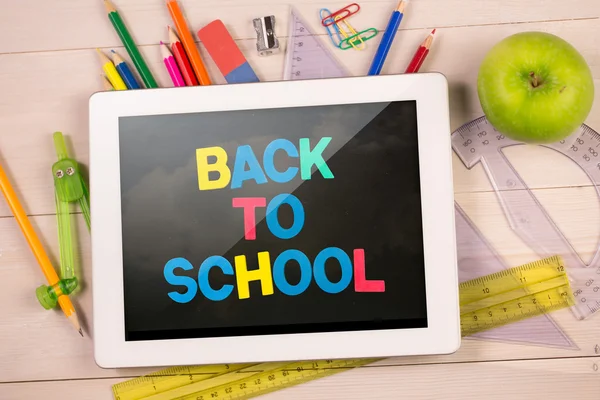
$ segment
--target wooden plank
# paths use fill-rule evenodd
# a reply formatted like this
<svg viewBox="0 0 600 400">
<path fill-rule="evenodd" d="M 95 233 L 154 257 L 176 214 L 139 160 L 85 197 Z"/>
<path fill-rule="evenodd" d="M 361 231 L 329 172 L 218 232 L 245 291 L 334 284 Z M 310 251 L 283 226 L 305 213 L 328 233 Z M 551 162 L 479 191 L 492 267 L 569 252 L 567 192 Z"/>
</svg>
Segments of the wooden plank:
<svg viewBox="0 0 600 400">
<path fill-rule="evenodd" d="M 413 366 L 367 366 L 279 391 L 260 397 L 265 400 L 284 398 L 288 400 L 321 399 L 333 400 L 394 399 L 398 398 L 425 399 L 441 398 L 445 399 L 478 400 L 482 398 L 493 400 L 528 400 L 532 399 L 561 400 L 567 399 L 596 400 L 600 389 L 600 357 L 585 359 L 531 360 L 504 362 L 487 362 L 449 365 L 445 364 Z M 78 400 L 106 400 L 112 398 L 111 386 L 124 379 L 95 379 L 40 382 L 29 382 L 0 384 L 0 397 L 9 400 L 22 400 L 36 398 L 43 394 L 45 399 Z"/>
<path fill-rule="evenodd" d="M 119 46 L 118 38 L 106 16 L 101 0 L 57 0 L 50 2 L 42 2 L 35 0 L 20 0 L 18 6 L 4 7 L 0 16 L 0 37 L 19 39 L 5 40 L 0 43 L 0 53 L 77 49 L 96 47 Z M 484 2 L 477 0 L 447 0 L 441 3 L 437 0 L 419 0 L 410 5 L 401 29 L 411 29 L 518 23 L 536 21 L 561 20 L 598 17 L 600 12 L 594 3 L 587 0 L 574 0 L 567 2 L 560 0 L 531 0 L 526 2 L 515 0 L 488 0 Z M 277 31 L 280 37 L 287 34 L 289 3 L 279 0 L 266 0 L 253 4 L 236 1 L 207 1 L 179 0 L 186 15 L 190 28 L 194 33 L 204 25 L 215 19 L 222 19 L 231 31 L 235 39 L 256 39 L 251 19 L 265 15 L 275 15 L 277 19 Z M 135 39 L 139 45 L 151 45 L 166 37 L 165 27 L 171 20 L 163 0 L 115 0 L 115 4 L 120 11 Z M 363 0 L 361 4 L 361 12 L 354 17 L 352 23 L 357 27 L 374 27 L 383 30 L 396 1 Z M 324 33 L 318 26 L 318 10 L 327 5 L 332 11 L 347 5 L 346 1 L 335 1 L 327 4 L 310 0 L 294 4 L 317 32 Z"/>
<path fill-rule="evenodd" d="M 38 304 L 34 294 L 35 287 L 45 282 L 13 218 L 0 218 L 0 281 L 7 282 L 2 293 L 4 303 L 12 306 L 0 308 L 0 320 L 2 324 L 0 331 L 0 354 L 6 355 L 0 358 L 0 382 L 59 379 L 128 376 L 140 374 L 154 369 L 117 370 L 101 369 L 94 364 L 92 353 L 92 340 L 89 336 L 92 316 L 91 293 L 91 271 L 89 239 L 82 217 L 78 217 L 79 256 L 83 269 L 81 274 L 83 289 L 74 298 L 77 309 L 83 320 L 85 338 L 81 339 L 58 311 L 46 311 Z M 580 349 L 562 349 L 465 340 L 457 353 L 447 356 L 411 357 L 389 359 L 390 364 L 405 364 L 558 357 L 592 356 L 597 354 L 596 346 L 600 345 L 600 318 L 577 321 L 567 309 L 552 314 L 564 331 Z M 540 190 L 536 192 L 554 214 L 565 213 L 564 219 L 558 219 L 576 248 L 582 251 L 584 257 L 589 257 L 598 245 L 600 225 L 600 209 L 590 218 L 588 211 L 591 188 L 562 188 Z M 518 265 L 536 259 L 535 255 L 510 230 L 492 192 L 457 195 L 457 200 L 503 257 L 509 265 Z M 35 216 L 32 221 L 55 261 L 58 257 L 55 216 Z M 111 288 L 106 288 L 107 296 Z"/>
<path fill-rule="evenodd" d="M 72 154 L 81 162 L 87 165 L 88 157 L 88 97 L 95 91 L 101 90 L 99 62 L 93 50 L 75 50 L 55 53 L 14 54 L 0 56 L 0 85 L 3 89 L 3 96 L 0 102 L 0 132 L 0 159 L 12 178 L 28 212 L 32 214 L 48 214 L 55 213 L 50 166 L 56 161 L 50 134 L 55 130 L 62 130 L 71 144 Z M 443 29 L 438 34 L 436 45 L 424 67 L 424 71 L 439 71 L 445 74 L 450 82 L 451 120 L 453 129 L 482 114 L 477 98 L 475 82 L 479 63 L 489 48 L 503 37 L 524 30 L 544 30 L 557 34 L 574 44 L 587 59 L 596 78 L 595 82 L 600 88 L 600 56 L 595 38 L 600 36 L 600 20 L 585 20 L 550 24 L 544 23 Z M 528 151 L 515 157 L 521 161 L 519 170 L 532 178 L 528 183 L 534 187 L 554 187 L 590 184 L 588 178 L 569 166 L 570 162 L 547 150 L 543 152 Z M 237 42 L 263 81 L 280 80 L 284 61 L 283 54 L 270 57 L 259 57 L 256 53 L 253 39 Z M 392 49 L 384 70 L 388 72 L 400 71 L 408 62 L 414 50 L 426 34 L 425 30 L 411 30 L 402 33 L 402 45 Z M 455 155 L 454 164 L 456 192 L 491 190 L 480 165 L 469 172 Z M 365 74 L 376 46 L 369 46 L 364 52 L 336 51 L 336 55 L 354 75 Z M 156 46 L 141 48 L 162 87 L 171 85 L 165 71 Z M 600 129 L 600 89 L 587 123 Z M 211 60 L 205 57 L 211 74 L 219 84 L 224 82 Z M 55 79 L 65 67 L 69 65 L 69 79 Z M 4 202 L 0 200 L 0 216 L 9 216 L 10 212 Z"/>
<path fill-rule="evenodd" d="M 267 400 L 280 398 L 293 399 L 394 399 L 399 398 L 422 399 L 489 399 L 493 400 L 546 399 L 562 400 L 566 398 L 597 399 L 600 382 L 597 361 L 592 359 L 551 360 L 475 363 L 450 365 L 444 364 L 420 366 L 368 367 L 350 371 L 321 380 L 314 381 L 285 391 L 267 395 L 261 398 Z"/>
</svg>

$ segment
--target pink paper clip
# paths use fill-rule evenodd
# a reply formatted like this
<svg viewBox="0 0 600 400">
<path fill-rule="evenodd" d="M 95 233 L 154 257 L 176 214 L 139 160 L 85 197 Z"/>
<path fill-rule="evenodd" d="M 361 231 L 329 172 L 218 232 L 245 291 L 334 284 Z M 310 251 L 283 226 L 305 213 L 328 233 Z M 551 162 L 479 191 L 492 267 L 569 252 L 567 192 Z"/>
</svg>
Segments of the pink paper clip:
<svg viewBox="0 0 600 400">
<path fill-rule="evenodd" d="M 321 20 L 322 25 L 326 27 L 333 25 L 336 21 L 338 22 L 343 20 L 355 14 L 360 10 L 360 6 L 356 3 L 352 3 L 336 11 L 330 15 L 329 15 Z"/>
</svg>

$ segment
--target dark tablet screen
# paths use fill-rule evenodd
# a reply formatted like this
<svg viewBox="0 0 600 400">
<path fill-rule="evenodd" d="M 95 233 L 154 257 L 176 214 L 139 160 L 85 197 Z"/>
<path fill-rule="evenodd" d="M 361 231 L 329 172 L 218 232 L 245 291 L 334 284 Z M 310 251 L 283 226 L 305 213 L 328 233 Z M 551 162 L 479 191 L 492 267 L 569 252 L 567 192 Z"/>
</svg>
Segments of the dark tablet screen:
<svg viewBox="0 0 600 400">
<path fill-rule="evenodd" d="M 125 337 L 127 341 L 426 327 L 427 323 L 417 130 L 416 101 L 128 117 L 119 118 L 125 324 Z"/>
</svg>

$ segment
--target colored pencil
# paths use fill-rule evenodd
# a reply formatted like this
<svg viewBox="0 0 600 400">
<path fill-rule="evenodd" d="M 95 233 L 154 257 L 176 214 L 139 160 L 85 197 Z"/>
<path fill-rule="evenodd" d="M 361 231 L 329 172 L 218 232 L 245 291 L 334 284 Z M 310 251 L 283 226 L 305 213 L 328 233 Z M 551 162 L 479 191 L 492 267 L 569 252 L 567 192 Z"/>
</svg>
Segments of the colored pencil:
<svg viewBox="0 0 600 400">
<path fill-rule="evenodd" d="M 379 75 L 383 67 L 385 61 L 403 17 L 404 15 L 404 10 L 407 4 L 407 0 L 400 0 L 395 10 L 393 11 L 387 26 L 368 72 L 368 75 Z"/>
<path fill-rule="evenodd" d="M 141 88 L 132 72 L 129 67 L 121 56 L 113 50 L 110 51 L 113 53 L 113 62 L 116 68 L 128 89 L 139 89 Z"/>
<path fill-rule="evenodd" d="M 127 87 L 119 74 L 111 60 L 103 53 L 98 49 L 96 49 L 100 59 L 102 66 L 103 71 L 115 90 L 127 90 Z"/>
<path fill-rule="evenodd" d="M 165 44 L 161 40 L 160 44 L 161 54 L 163 58 L 163 61 L 168 72 L 175 87 L 181 87 L 186 86 L 185 81 L 184 81 L 176 62 L 173 56 Z"/>
<path fill-rule="evenodd" d="M 201 85 L 210 85 L 211 81 L 207 71 L 197 48 L 194 40 L 179 6 L 176 0 L 167 0 L 167 6 L 172 18 L 182 43 L 195 73 L 197 79 Z"/>
<path fill-rule="evenodd" d="M 114 91 L 114 88 L 110 82 L 105 75 L 101 74 L 100 77 L 101 75 L 103 86 L 105 91 Z"/>
<path fill-rule="evenodd" d="M 415 53 L 405 72 L 406 73 L 415 73 L 419 71 L 429 52 L 431 46 L 433 42 L 436 29 L 434 29 L 421 44 Z"/>
<path fill-rule="evenodd" d="M 59 283 L 59 278 L 54 268 L 22 206 L 8 178 L 0 164 L 0 190 L 3 194 L 37 261 L 49 285 L 54 285 Z M 83 334 L 73 305 L 68 296 L 64 295 L 58 297 L 58 302 L 62 310 L 69 321 L 83 337 Z"/>
<path fill-rule="evenodd" d="M 104 0 L 104 4 L 109 18 L 133 62 L 138 72 L 147 88 L 157 88 L 158 86 L 151 72 L 136 45 L 124 22 L 114 6 L 109 0 Z"/>
<path fill-rule="evenodd" d="M 195 75 L 189 60 L 186 54 L 183 46 L 176 34 L 170 26 L 168 26 L 168 30 L 170 43 L 171 47 L 171 51 L 177 63 L 184 80 L 187 86 L 198 86 L 198 81 Z"/>
</svg>

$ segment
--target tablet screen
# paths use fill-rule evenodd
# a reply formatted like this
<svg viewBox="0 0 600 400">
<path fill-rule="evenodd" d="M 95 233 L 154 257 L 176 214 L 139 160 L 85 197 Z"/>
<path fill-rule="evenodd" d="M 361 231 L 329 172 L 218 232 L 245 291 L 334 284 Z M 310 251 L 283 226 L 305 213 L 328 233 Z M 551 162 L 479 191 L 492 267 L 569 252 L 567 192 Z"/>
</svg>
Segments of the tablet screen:
<svg viewBox="0 0 600 400">
<path fill-rule="evenodd" d="M 424 260 L 417 133 L 417 109 L 415 101 L 146 116 L 120 117 L 119 124 L 125 335 L 126 341 L 412 328 L 427 327 Z"/>
</svg>

